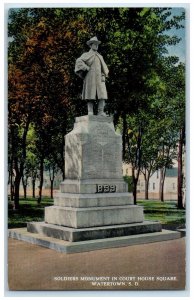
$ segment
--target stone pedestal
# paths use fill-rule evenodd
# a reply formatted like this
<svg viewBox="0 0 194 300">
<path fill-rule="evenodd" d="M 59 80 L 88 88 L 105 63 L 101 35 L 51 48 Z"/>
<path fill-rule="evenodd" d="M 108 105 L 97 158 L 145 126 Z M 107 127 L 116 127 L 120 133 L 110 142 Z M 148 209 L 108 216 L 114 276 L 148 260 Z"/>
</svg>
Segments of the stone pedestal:
<svg viewBox="0 0 194 300">
<path fill-rule="evenodd" d="M 128 192 L 128 187 L 122 176 L 122 142 L 121 135 L 115 132 L 113 122 L 111 117 L 88 115 L 76 118 L 73 130 L 65 136 L 65 173 L 66 179 L 61 183 L 59 192 L 55 197 L 53 206 L 45 207 L 45 222 L 34 222 L 28 223 L 27 228 L 28 232 L 40 233 L 46 236 L 71 241 L 80 241 L 137 234 L 137 233 L 154 232 L 161 231 L 161 226 L 158 222 L 144 223 L 143 208 L 133 204 L 132 194 Z"/>
</svg>

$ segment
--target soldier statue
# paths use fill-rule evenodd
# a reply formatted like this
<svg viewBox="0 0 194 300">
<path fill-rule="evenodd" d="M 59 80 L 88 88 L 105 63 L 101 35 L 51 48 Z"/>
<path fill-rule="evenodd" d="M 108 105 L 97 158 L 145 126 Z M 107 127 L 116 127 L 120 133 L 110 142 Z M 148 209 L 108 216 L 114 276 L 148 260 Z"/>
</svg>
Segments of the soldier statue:
<svg viewBox="0 0 194 300">
<path fill-rule="evenodd" d="M 82 99 L 87 101 L 88 111 L 88 115 L 93 115 L 93 105 L 95 100 L 98 99 L 98 115 L 106 116 L 105 112 L 104 114 L 105 101 L 107 98 L 107 92 L 105 83 L 105 79 L 108 75 L 108 69 L 106 64 L 102 56 L 97 52 L 99 44 L 101 43 L 96 37 L 92 37 L 86 44 L 91 48 L 88 52 L 82 54 L 81 57 L 76 60 L 75 71 L 76 74 L 83 79 Z"/>
</svg>

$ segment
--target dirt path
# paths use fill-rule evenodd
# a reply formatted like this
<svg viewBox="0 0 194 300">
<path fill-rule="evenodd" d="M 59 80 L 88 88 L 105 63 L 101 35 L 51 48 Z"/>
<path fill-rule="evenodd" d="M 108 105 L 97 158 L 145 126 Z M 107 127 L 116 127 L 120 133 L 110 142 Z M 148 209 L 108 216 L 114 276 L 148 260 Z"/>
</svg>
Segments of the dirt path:
<svg viewBox="0 0 194 300">
<path fill-rule="evenodd" d="M 180 239 L 119 248 L 107 249 L 81 253 L 69 254 L 60 253 L 53 250 L 13 239 L 9 239 L 8 268 L 8 281 L 10 290 L 108 290 L 121 290 L 178 289 L 184 289 L 185 285 L 185 238 Z"/>
</svg>

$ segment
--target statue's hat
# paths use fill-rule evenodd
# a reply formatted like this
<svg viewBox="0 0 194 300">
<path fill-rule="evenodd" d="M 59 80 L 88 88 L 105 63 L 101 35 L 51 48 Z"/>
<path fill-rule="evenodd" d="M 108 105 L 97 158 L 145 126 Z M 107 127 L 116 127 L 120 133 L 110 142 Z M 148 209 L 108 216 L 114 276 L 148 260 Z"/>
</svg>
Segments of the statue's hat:
<svg viewBox="0 0 194 300">
<path fill-rule="evenodd" d="M 88 42 L 87 40 L 87 45 L 90 45 L 94 43 L 96 44 L 100 44 L 101 42 L 101 40 L 100 42 L 96 36 L 94 37 L 92 37 Z"/>
</svg>

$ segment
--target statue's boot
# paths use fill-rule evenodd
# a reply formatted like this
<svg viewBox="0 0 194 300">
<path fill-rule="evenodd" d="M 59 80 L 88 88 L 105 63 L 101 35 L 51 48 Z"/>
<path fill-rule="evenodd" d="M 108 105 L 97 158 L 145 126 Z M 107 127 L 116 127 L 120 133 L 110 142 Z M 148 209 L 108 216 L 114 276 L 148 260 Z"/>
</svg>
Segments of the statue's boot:
<svg viewBox="0 0 194 300">
<path fill-rule="evenodd" d="M 98 115 L 105 116 L 107 115 L 104 113 L 105 101 L 104 99 L 100 99 L 98 103 Z"/>
<path fill-rule="evenodd" d="M 88 101 L 87 105 L 88 107 L 88 115 L 93 115 L 93 102 L 92 101 Z"/>
</svg>

